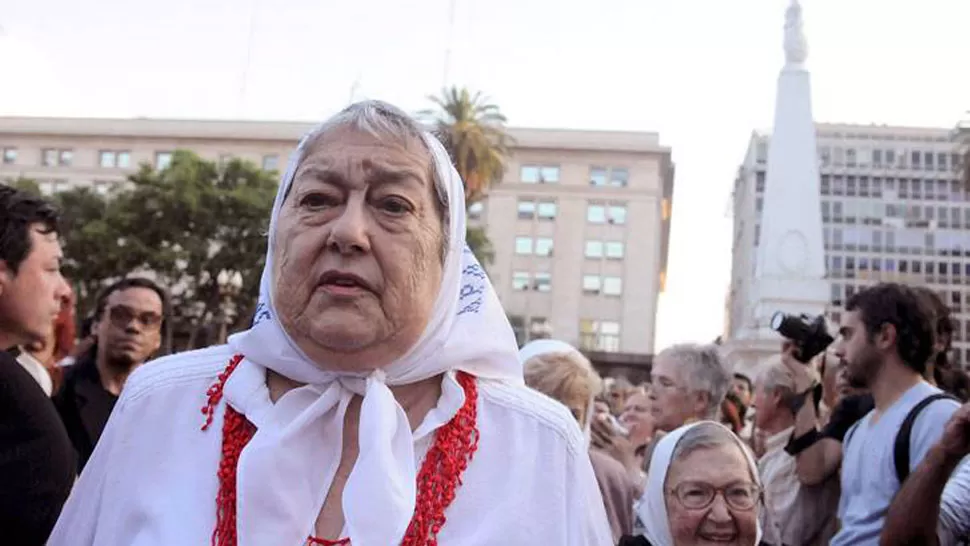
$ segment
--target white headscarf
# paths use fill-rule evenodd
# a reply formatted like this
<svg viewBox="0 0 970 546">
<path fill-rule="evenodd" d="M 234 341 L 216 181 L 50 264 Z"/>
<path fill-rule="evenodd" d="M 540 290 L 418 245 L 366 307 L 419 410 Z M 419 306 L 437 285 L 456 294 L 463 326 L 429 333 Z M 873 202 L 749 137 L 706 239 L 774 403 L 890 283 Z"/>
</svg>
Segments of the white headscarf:
<svg viewBox="0 0 970 546">
<path fill-rule="evenodd" d="M 514 333 L 483 269 L 465 243 L 465 210 L 463 185 L 442 145 L 428 132 L 422 138 L 431 151 L 435 172 L 447 191 L 449 214 L 449 241 L 441 285 L 429 323 L 420 339 L 405 355 L 384 368 L 367 374 L 335 373 L 326 370 L 309 360 L 282 328 L 275 315 L 273 281 L 274 236 L 283 202 L 311 138 L 326 125 L 305 136 L 292 156 L 276 197 L 271 217 L 266 264 L 260 284 L 260 301 L 252 328 L 229 338 L 230 348 L 246 357 L 225 385 L 226 399 L 258 427 L 238 462 L 237 495 L 237 527 L 240 546 L 271 544 L 301 544 L 313 533 L 315 520 L 323 503 L 340 458 L 345 413 L 353 394 L 363 395 L 358 433 L 360 454 L 344 488 L 342 503 L 348 535 L 354 546 L 384 546 L 400 543 L 415 510 L 417 473 L 412 432 L 406 415 L 387 386 L 409 384 L 457 369 L 476 376 L 522 384 L 522 369 L 517 357 Z M 290 391 L 270 405 L 264 379 L 266 368 L 306 385 Z"/>
<path fill-rule="evenodd" d="M 667 476 L 677 444 L 688 431 L 701 424 L 713 424 L 721 427 L 730 432 L 727 427 L 712 421 L 702 421 L 682 426 L 667 434 L 660 440 L 654 449 L 650 464 L 646 487 L 637 509 L 640 518 L 645 527 L 648 541 L 654 546 L 673 546 L 674 542 L 670 529 L 665 496 Z M 730 434 L 744 454 L 755 482 L 760 486 L 760 478 L 756 462 L 750 452 L 743 443 L 734 433 Z M 759 516 L 755 544 L 761 543 L 762 529 Z"/>
<path fill-rule="evenodd" d="M 573 353 L 577 354 L 583 359 L 587 358 L 580 351 L 571 345 L 563 341 L 548 339 L 542 339 L 529 342 L 520 349 L 519 354 L 519 359 L 523 366 L 525 365 L 528 360 L 534 357 L 547 354 L 569 354 Z M 595 399 L 596 393 L 592 393 L 588 402 L 583 433 L 588 447 L 591 441 L 591 425 L 594 415 Z"/>
</svg>

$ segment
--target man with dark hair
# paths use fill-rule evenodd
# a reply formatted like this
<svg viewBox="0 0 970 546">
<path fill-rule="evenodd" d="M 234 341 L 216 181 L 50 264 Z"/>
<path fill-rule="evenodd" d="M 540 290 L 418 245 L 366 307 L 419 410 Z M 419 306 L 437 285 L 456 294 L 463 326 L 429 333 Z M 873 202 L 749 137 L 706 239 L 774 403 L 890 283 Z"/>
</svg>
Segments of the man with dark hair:
<svg viewBox="0 0 970 546">
<path fill-rule="evenodd" d="M 93 452 L 127 378 L 133 370 L 148 360 L 161 346 L 168 309 L 168 297 L 164 290 L 150 279 L 133 277 L 123 279 L 107 287 L 98 297 L 91 327 L 95 342 L 89 350 L 79 356 L 65 374 L 64 386 L 54 399 L 78 455 L 78 471 L 82 469 Z"/>
<path fill-rule="evenodd" d="M 964 402 L 970 399 L 970 381 L 964 371 L 952 365 L 948 358 L 948 354 L 952 346 L 954 327 L 950 309 L 935 291 L 926 287 L 917 287 L 918 291 L 925 296 L 934 313 L 935 341 L 933 354 L 930 356 L 924 376 L 927 381 Z"/>
<path fill-rule="evenodd" d="M 0 531 L 3 544 L 24 545 L 41 545 L 45 543 L 73 484 L 76 465 L 67 435 L 50 400 L 40 386 L 8 351 L 15 348 L 49 336 L 63 299 L 68 295 L 68 287 L 60 272 L 61 249 L 57 237 L 57 211 L 47 202 L 7 186 L 0 184 Z"/>
<path fill-rule="evenodd" d="M 936 317 L 927 298 L 916 289 L 895 283 L 882 283 L 858 292 L 848 300 L 839 331 L 840 337 L 834 344 L 834 353 L 845 362 L 848 381 L 866 386 L 872 395 L 876 407 L 848 430 L 843 444 L 842 459 L 842 496 L 839 507 L 840 531 L 832 540 L 832 545 L 877 544 L 887 509 L 901 484 L 942 434 L 947 419 L 956 411 L 958 404 L 922 378 L 928 360 L 934 352 Z"/>
</svg>

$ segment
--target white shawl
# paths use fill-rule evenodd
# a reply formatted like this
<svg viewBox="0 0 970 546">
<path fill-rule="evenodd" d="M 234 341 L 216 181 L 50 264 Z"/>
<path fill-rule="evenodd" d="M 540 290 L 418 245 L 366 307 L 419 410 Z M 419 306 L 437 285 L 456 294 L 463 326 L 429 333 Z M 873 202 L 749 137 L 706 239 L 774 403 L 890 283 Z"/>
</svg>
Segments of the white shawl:
<svg viewBox="0 0 970 546">
<path fill-rule="evenodd" d="M 513 331 L 483 269 L 465 243 L 465 208 L 463 184 L 441 144 L 429 133 L 422 136 L 433 157 L 435 172 L 447 190 L 449 213 L 449 242 L 441 286 L 431 318 L 421 338 L 406 355 L 382 369 L 368 374 L 333 373 L 322 363 L 311 362 L 286 333 L 275 317 L 272 270 L 275 232 L 282 205 L 309 141 L 318 129 L 304 138 L 291 158 L 277 194 L 271 218 L 266 265 L 262 276 L 256 320 L 250 330 L 230 337 L 229 346 L 246 358 L 226 384 L 226 398 L 233 407 L 250 417 L 259 428 L 238 461 L 237 518 L 239 545 L 300 544 L 313 533 L 315 520 L 329 490 L 341 452 L 344 415 L 353 394 L 363 395 L 359 428 L 359 456 L 344 489 L 342 503 L 347 534 L 354 546 L 386 546 L 400 543 L 415 510 L 416 473 L 413 436 L 407 417 L 387 386 L 409 384 L 453 370 L 462 370 L 476 376 L 522 384 L 522 372 Z M 268 411 L 264 400 L 255 400 L 251 382 L 242 378 L 263 375 L 266 368 L 306 385 L 286 393 Z"/>
<path fill-rule="evenodd" d="M 673 546 L 674 542 L 670 528 L 665 496 L 667 474 L 672 463 L 672 457 L 678 442 L 689 430 L 703 423 L 713 423 L 723 427 L 721 424 L 707 421 L 702 421 L 682 426 L 667 434 L 659 441 L 653 452 L 649 468 L 646 488 L 638 506 L 638 514 L 645 527 L 648 541 L 654 546 Z M 741 440 L 733 433 L 731 434 L 743 451 L 756 483 L 761 484 L 756 461 Z M 755 544 L 761 543 L 762 527 L 759 520 Z"/>
</svg>

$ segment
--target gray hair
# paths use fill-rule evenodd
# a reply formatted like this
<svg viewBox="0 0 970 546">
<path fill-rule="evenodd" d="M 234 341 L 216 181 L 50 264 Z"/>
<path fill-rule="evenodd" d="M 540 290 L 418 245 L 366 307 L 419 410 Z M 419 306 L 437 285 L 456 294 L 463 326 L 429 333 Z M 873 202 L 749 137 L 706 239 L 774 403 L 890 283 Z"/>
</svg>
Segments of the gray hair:
<svg viewBox="0 0 970 546">
<path fill-rule="evenodd" d="M 696 451 L 703 449 L 715 449 L 727 446 L 735 446 L 748 463 L 744 448 L 735 434 L 725 427 L 713 422 L 702 422 L 689 429 L 678 441 L 672 453 L 672 461 L 681 459 Z M 756 476 L 751 477 L 757 481 Z"/>
<path fill-rule="evenodd" d="M 683 380 L 687 389 L 691 392 L 705 392 L 709 394 L 708 405 L 705 412 L 705 418 L 713 419 L 717 417 L 722 402 L 728 391 L 731 379 L 730 370 L 717 345 L 711 344 L 691 344 L 677 344 L 664 350 L 657 355 L 657 359 L 669 359 L 677 362 L 680 376 Z"/>
<path fill-rule="evenodd" d="M 787 396 L 794 394 L 795 388 L 794 378 L 783 362 L 780 357 L 770 359 L 765 365 L 758 379 L 758 384 L 766 391 Z"/>
<path fill-rule="evenodd" d="M 397 142 L 413 140 L 419 141 L 432 160 L 430 176 L 434 186 L 437 210 L 441 219 L 443 240 L 441 255 L 443 261 L 450 243 L 450 213 L 447 187 L 437 168 L 433 153 L 425 139 L 426 133 L 421 124 L 402 110 L 386 102 L 375 100 L 366 100 L 352 104 L 327 120 L 311 135 L 303 149 L 304 156 L 325 135 L 334 130 L 347 127 L 367 133 L 383 142 L 390 140 Z M 298 159 L 298 165 L 305 158 L 301 155 Z"/>
</svg>

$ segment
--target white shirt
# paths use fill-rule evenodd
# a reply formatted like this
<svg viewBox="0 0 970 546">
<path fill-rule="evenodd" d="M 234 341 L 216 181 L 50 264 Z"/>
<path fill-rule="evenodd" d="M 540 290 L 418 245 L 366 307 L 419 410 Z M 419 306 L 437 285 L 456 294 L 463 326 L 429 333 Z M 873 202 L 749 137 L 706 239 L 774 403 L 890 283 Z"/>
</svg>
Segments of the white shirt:
<svg viewBox="0 0 970 546">
<path fill-rule="evenodd" d="M 959 465 L 947 482 L 942 495 L 940 507 L 938 531 L 938 538 L 940 546 L 951 546 L 959 543 L 961 539 L 970 535 L 970 458 L 965 458 Z"/>
<path fill-rule="evenodd" d="M 796 546 L 820 544 L 826 544 L 834 531 L 836 509 L 839 498 L 838 480 L 833 477 L 816 486 L 801 485 L 797 475 L 796 459 L 784 450 L 795 428 L 791 427 L 767 438 L 765 453 L 758 462 L 759 472 L 765 493 L 766 521 L 764 540 L 767 544 Z"/>
<path fill-rule="evenodd" d="M 219 463 L 225 402 L 221 403 L 209 430 L 200 431 L 207 391 L 232 355 L 226 346 L 177 355 L 142 366 L 130 378 L 93 455 L 65 507 L 49 541 L 49 546 L 147 546 L 208 544 L 216 521 L 217 468 Z M 568 546 L 600 546 L 613 544 L 604 506 L 579 426 L 564 406 L 525 387 L 488 380 L 478 380 L 478 418 L 479 444 L 454 500 L 445 513 L 447 520 L 438 536 L 439 544 L 468 546 L 553 544 Z M 444 377 L 440 401 L 414 433 L 416 462 L 419 466 L 446 414 L 461 402 L 464 393 L 451 372 Z M 332 461 L 320 461 L 321 469 L 307 468 L 307 472 L 322 471 Z M 269 544 L 265 546 L 303 546 Z"/>
<path fill-rule="evenodd" d="M 49 398 L 52 394 L 53 390 L 53 383 L 51 375 L 40 361 L 27 351 L 22 350 L 17 357 L 18 363 L 35 379 Z"/>
</svg>

